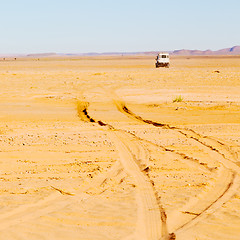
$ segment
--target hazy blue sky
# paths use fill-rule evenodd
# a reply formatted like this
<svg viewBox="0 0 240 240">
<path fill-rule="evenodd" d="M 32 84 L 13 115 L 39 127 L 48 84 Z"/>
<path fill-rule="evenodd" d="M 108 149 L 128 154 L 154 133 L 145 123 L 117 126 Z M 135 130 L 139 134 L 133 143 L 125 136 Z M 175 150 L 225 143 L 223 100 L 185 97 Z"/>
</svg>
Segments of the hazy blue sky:
<svg viewBox="0 0 240 240">
<path fill-rule="evenodd" d="M 172 50 L 185 48 L 192 49 L 199 49 L 204 50 L 209 48 L 213 50 L 232 46 L 236 45 L 240 45 L 240 0 L 234 0 L 135 0 L 24 0 L 0 0 L 0 34 L 0 53 L 34 53 L 48 52 L 69 53 L 92 52 L 131 51 Z"/>
</svg>

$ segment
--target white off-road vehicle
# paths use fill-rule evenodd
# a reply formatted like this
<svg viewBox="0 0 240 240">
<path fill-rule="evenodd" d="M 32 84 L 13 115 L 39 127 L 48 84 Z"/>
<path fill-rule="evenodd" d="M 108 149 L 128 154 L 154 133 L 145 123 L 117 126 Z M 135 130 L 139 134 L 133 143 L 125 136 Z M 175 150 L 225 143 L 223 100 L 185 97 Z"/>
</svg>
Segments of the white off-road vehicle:
<svg viewBox="0 0 240 240">
<path fill-rule="evenodd" d="M 155 62 L 156 68 L 163 67 L 167 67 L 167 69 L 170 65 L 169 58 L 169 53 L 159 53 L 156 58 L 156 64 Z"/>
</svg>

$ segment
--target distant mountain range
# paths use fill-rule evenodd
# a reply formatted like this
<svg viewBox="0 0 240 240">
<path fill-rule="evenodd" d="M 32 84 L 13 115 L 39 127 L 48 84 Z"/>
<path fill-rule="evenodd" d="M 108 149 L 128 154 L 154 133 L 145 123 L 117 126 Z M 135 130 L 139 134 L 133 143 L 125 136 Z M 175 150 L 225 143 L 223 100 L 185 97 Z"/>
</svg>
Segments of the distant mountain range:
<svg viewBox="0 0 240 240">
<path fill-rule="evenodd" d="M 176 50 L 172 52 L 170 52 L 174 55 L 240 55 L 240 46 L 233 46 L 235 47 L 221 49 L 216 51 L 208 50 L 203 51 L 199 50 L 188 50 L 184 49 L 180 50 Z"/>
<path fill-rule="evenodd" d="M 235 47 L 221 49 L 216 51 L 208 50 L 203 51 L 199 50 L 191 50 L 185 49 L 170 51 L 165 51 L 168 52 L 172 55 L 188 56 L 191 55 L 201 56 L 211 55 L 240 55 L 240 46 L 233 46 Z M 162 51 L 151 51 L 147 52 L 112 52 L 98 53 L 92 52 L 94 53 L 73 54 L 63 54 L 61 55 L 70 56 L 93 56 L 110 55 L 108 56 L 115 55 L 157 55 L 157 54 Z"/>
<path fill-rule="evenodd" d="M 21 54 L 15 54 L 6 55 L 0 54 L 0 57 L 27 57 L 34 58 L 53 57 L 57 57 L 62 56 L 62 57 L 66 56 L 70 57 L 85 56 L 114 56 L 139 55 L 150 55 L 148 56 L 156 55 L 160 52 L 163 52 L 161 51 L 149 51 L 147 52 L 110 52 L 98 53 L 96 52 L 86 53 L 38 53 L 25 55 Z M 240 55 L 240 46 L 234 46 L 230 48 L 226 48 L 214 51 L 210 50 L 204 50 L 206 51 L 198 50 L 191 50 L 185 49 L 170 51 L 165 51 L 168 52 L 172 55 L 181 56 L 204 56 L 213 55 L 211 56 L 218 55 Z"/>
<path fill-rule="evenodd" d="M 178 55 L 182 56 L 197 55 L 201 56 L 204 55 L 240 55 L 240 46 L 233 46 L 235 47 L 221 49 L 216 51 L 208 50 L 203 51 L 199 50 L 191 50 L 185 49 L 170 51 L 166 51 L 168 52 L 172 55 Z M 113 52 L 97 53 L 93 53 L 73 54 L 63 54 L 61 55 L 76 56 L 90 56 L 113 55 L 157 55 L 157 54 L 162 51 L 151 51 L 147 52 Z"/>
<path fill-rule="evenodd" d="M 233 46 L 235 47 L 221 49 L 216 51 L 208 50 L 203 51 L 199 50 L 191 50 L 185 49 L 170 51 L 165 51 L 173 55 L 178 55 L 182 56 L 197 55 L 201 56 L 204 55 L 240 55 L 240 46 Z M 160 52 L 163 52 L 161 51 L 150 51 L 148 52 L 113 52 L 97 53 L 93 52 L 93 53 L 71 54 L 63 54 L 61 55 L 70 56 L 94 56 L 109 55 L 107 56 L 116 55 L 156 55 Z"/>
</svg>

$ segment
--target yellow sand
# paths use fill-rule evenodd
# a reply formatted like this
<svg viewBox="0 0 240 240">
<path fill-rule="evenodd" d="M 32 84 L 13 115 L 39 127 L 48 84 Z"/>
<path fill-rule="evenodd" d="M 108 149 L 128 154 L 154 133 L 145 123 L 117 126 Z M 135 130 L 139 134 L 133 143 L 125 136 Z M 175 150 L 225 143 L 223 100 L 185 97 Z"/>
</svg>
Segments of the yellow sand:
<svg viewBox="0 0 240 240">
<path fill-rule="evenodd" d="M 240 57 L 171 57 L 171 68 L 154 68 L 154 57 L 130 56 L 126 57 L 58 58 L 34 59 L 21 59 L 0 61 L 0 152 L 0 239 L 37 239 L 126 240 L 135 239 L 148 240 L 171 239 L 197 240 L 217 239 L 221 240 L 240 239 Z"/>
</svg>

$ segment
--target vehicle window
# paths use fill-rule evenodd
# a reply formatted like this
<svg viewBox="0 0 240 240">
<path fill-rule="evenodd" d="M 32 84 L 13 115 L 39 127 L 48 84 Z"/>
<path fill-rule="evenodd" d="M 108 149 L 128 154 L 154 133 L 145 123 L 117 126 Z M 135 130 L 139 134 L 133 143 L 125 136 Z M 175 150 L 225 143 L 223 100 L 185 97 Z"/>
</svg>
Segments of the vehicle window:
<svg viewBox="0 0 240 240">
<path fill-rule="evenodd" d="M 162 55 L 162 58 L 166 58 L 166 55 Z"/>
</svg>

